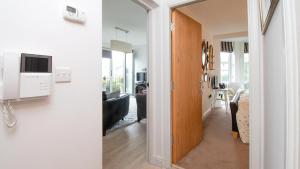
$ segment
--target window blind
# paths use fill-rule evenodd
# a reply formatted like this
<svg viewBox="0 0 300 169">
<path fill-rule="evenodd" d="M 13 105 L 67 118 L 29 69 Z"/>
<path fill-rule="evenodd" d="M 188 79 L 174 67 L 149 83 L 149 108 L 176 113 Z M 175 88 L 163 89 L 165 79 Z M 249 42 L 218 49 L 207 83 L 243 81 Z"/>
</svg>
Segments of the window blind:
<svg viewBox="0 0 300 169">
<path fill-rule="evenodd" d="M 232 53 L 233 51 L 233 43 L 232 42 L 228 42 L 222 41 L 221 44 L 221 51 L 224 52 Z"/>
</svg>

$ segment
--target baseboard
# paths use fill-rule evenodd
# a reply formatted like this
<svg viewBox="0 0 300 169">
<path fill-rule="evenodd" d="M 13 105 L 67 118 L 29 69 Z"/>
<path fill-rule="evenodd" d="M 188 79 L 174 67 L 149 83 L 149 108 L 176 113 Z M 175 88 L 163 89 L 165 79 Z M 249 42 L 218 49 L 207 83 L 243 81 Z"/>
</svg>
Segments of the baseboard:
<svg viewBox="0 0 300 169">
<path fill-rule="evenodd" d="M 161 167 L 163 167 L 163 158 L 156 156 L 151 156 L 149 160 L 149 163 L 156 166 Z"/>
<path fill-rule="evenodd" d="M 184 168 L 183 168 L 174 164 L 172 165 L 172 169 L 186 169 Z"/>
<path fill-rule="evenodd" d="M 210 112 L 211 112 L 212 108 L 209 108 L 208 110 L 204 112 L 202 118 L 203 120 L 206 119 Z"/>
</svg>

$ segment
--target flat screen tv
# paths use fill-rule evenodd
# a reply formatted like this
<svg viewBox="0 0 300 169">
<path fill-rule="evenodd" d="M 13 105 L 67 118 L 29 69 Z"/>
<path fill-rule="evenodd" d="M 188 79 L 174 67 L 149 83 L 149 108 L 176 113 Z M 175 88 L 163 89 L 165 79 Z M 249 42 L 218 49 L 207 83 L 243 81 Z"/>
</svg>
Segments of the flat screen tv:
<svg viewBox="0 0 300 169">
<path fill-rule="evenodd" d="M 136 81 L 139 82 L 143 82 L 147 81 L 147 76 L 146 72 L 137 72 L 136 75 Z"/>
</svg>

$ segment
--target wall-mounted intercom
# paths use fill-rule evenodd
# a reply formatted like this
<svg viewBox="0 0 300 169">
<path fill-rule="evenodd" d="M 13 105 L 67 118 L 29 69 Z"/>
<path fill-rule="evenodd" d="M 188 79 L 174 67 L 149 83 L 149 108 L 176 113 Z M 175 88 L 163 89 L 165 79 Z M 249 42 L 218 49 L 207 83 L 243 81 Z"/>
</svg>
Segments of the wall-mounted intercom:
<svg viewBox="0 0 300 169">
<path fill-rule="evenodd" d="M 11 101 L 16 101 L 28 98 L 41 97 L 50 95 L 51 88 L 52 84 L 52 56 L 41 55 L 22 53 L 4 53 L 0 58 L 0 100 L 3 106 L 4 117 L 9 118 L 5 120 L 8 122 L 15 120 L 11 120 L 12 116 L 12 110 Z M 15 122 L 9 124 L 7 123 L 9 127 L 14 126 Z"/>
<path fill-rule="evenodd" d="M 27 98 L 33 97 L 37 97 L 50 95 L 51 84 L 52 80 L 52 56 L 30 54 L 22 53 L 5 53 L 0 59 L 0 100 L 11 100 Z"/>
</svg>

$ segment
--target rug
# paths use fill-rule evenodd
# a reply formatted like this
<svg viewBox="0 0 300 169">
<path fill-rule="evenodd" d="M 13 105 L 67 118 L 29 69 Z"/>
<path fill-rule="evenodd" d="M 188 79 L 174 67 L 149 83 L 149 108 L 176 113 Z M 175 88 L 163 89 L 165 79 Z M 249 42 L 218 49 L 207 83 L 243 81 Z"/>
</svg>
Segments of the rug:
<svg viewBox="0 0 300 169">
<path fill-rule="evenodd" d="M 128 115 L 124 117 L 124 120 L 121 120 L 118 122 L 111 128 L 107 130 L 107 134 L 108 134 L 117 130 L 121 128 L 123 128 L 135 123 L 136 121 L 137 123 L 137 109 L 136 100 L 134 96 L 130 96 L 129 110 Z"/>
</svg>

